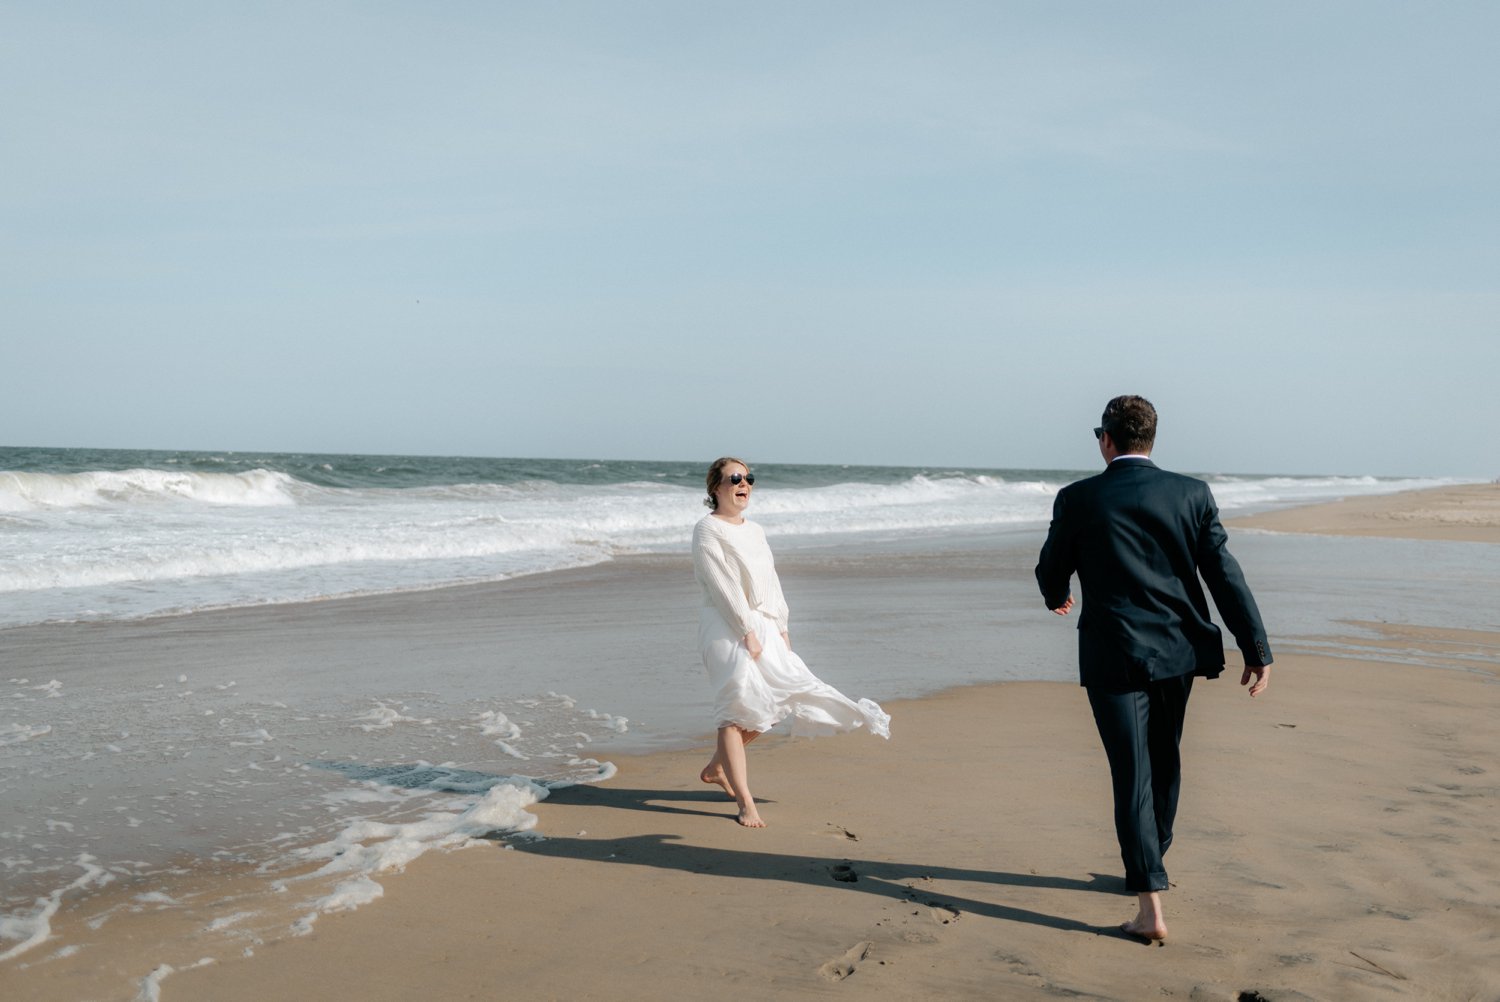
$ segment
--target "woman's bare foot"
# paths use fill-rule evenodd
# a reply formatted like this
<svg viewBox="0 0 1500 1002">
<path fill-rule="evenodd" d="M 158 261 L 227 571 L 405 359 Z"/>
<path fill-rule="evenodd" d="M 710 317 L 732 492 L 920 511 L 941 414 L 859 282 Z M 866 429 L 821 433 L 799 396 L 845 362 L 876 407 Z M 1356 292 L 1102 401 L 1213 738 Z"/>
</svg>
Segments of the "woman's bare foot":
<svg viewBox="0 0 1500 1002">
<path fill-rule="evenodd" d="M 747 731 L 734 724 L 726 724 L 718 729 L 717 751 L 701 775 L 703 781 L 718 784 L 734 798 L 739 808 L 737 822 L 744 827 L 761 828 L 766 826 L 757 811 L 754 798 L 749 787 L 745 758 L 745 745 L 758 736 L 758 732 Z"/>
<path fill-rule="evenodd" d="M 700 772 L 700 779 L 703 783 L 720 786 L 730 799 L 737 799 L 737 795 L 722 767 L 716 757 Z"/>
<path fill-rule="evenodd" d="M 738 823 L 742 826 L 750 828 L 762 828 L 767 827 L 766 823 L 762 820 L 754 806 L 752 806 L 747 809 L 741 809 L 737 819 Z"/>
</svg>

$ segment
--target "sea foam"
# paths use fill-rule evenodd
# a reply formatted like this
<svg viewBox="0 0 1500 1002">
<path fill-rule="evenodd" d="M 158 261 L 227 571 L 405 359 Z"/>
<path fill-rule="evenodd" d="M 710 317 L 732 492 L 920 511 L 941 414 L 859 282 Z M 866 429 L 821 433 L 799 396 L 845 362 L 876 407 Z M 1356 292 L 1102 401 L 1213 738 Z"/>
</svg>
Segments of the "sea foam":
<svg viewBox="0 0 1500 1002">
<path fill-rule="evenodd" d="M 114 880 L 114 876 L 100 866 L 94 856 L 85 853 L 78 856 L 74 863 L 84 871 L 68 884 L 56 889 L 45 897 L 37 900 L 33 909 L 28 912 L 0 915 L 0 941 L 17 940 L 15 944 L 0 952 L 0 962 L 4 962 L 44 942 L 51 934 L 51 919 L 57 912 L 65 895 L 70 892 L 104 885 Z"/>
<path fill-rule="evenodd" d="M 0 472 L 0 512 L 10 513 L 0 540 L 0 627 L 51 621 L 121 619 L 215 608 L 433 588 L 585 566 L 630 553 L 686 551 L 692 523 L 701 516 L 701 472 L 680 465 L 647 479 L 616 480 L 597 464 L 570 466 L 559 461 L 471 461 L 407 460 L 379 464 L 367 457 L 346 457 L 354 472 L 335 471 L 331 463 L 274 456 L 300 475 L 262 466 L 227 472 L 147 468 L 69 472 Z M 774 467 L 757 489 L 753 516 L 784 546 L 845 535 L 993 531 L 1046 525 L 1057 490 L 1077 475 L 1031 471 L 993 472 Z M 1225 512 L 1449 483 L 1442 480 L 1209 476 Z M 502 469 L 506 482 L 432 480 Z M 219 457 L 195 457 L 200 468 L 233 465 Z"/>
<path fill-rule="evenodd" d="M 232 474 L 133 469 L 124 471 L 91 471 L 75 473 L 43 473 L 0 471 L 0 512 L 20 512 L 63 509 L 113 507 L 181 502 L 217 505 L 281 506 L 295 503 L 296 479 L 287 474 L 262 469 Z"/>
</svg>

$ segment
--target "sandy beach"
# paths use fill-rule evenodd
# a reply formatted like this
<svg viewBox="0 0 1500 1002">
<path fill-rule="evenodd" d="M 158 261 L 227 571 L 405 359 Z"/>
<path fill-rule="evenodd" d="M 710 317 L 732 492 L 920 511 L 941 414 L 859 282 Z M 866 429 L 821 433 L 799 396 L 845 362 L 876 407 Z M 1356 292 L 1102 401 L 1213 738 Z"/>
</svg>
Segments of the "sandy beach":
<svg viewBox="0 0 1500 1002">
<path fill-rule="evenodd" d="M 1082 692 L 1069 681 L 976 684 L 886 705 L 894 719 L 890 743 L 857 734 L 813 742 L 768 737 L 752 749 L 752 775 L 770 828 L 752 832 L 734 825 L 732 803 L 695 779 L 708 747 L 612 757 L 619 771 L 604 784 L 563 788 L 531 808 L 540 821 L 534 834 L 489 838 L 379 874 L 378 902 L 320 917 L 304 936 L 289 933 L 300 911 L 258 902 L 235 939 L 191 909 L 141 906 L 139 886 L 106 889 L 89 910 L 59 911 L 52 928 L 65 953 L 45 945 L 0 970 L 5 999 L 521 998 L 526 999 L 670 999 L 753 992 L 780 998 L 925 998 L 1458 999 L 1491 1002 L 1500 996 L 1500 811 L 1497 806 L 1500 635 L 1493 623 L 1351 622 L 1347 637 L 1281 637 L 1269 622 L 1277 656 L 1270 692 L 1253 703 L 1237 685 L 1238 668 L 1196 688 L 1184 738 L 1185 784 L 1167 906 L 1172 935 L 1164 946 L 1145 946 L 1114 931 L 1134 911 L 1123 885 L 1108 811 L 1108 775 Z M 894 608 L 904 588 L 922 596 L 904 614 L 946 610 L 925 647 L 898 630 L 868 647 L 915 672 L 924 658 L 1003 659 L 1013 627 L 1024 659 L 1054 659 L 1070 678 L 1074 634 L 1020 600 L 1028 567 L 986 568 L 980 561 L 935 561 L 881 577 L 824 561 L 800 580 L 807 606 L 833 602 L 842 586 L 869 607 Z M 1486 485 L 1292 510 L 1241 520 L 1230 527 L 1352 535 L 1434 533 L 1487 548 L 1500 542 L 1500 487 Z M 566 622 L 574 649 L 603 649 L 627 617 L 582 624 L 544 618 L 561 593 L 625 596 L 611 607 L 637 623 L 648 581 L 598 571 L 522 586 L 535 606 L 523 619 L 536 644 Z M 191 902 L 195 882 L 220 896 L 255 877 L 230 867 L 183 874 L 173 897 Z M 390 630 L 366 644 L 399 643 L 398 608 L 427 623 L 411 597 L 374 603 Z M 827 655 L 867 625 L 851 614 L 804 648 Z M 349 613 L 344 602 L 309 611 L 319 636 Z M 634 628 L 660 634 L 675 623 L 675 611 Z M 999 594 L 1017 597 L 998 615 L 976 615 Z M 429 626 L 424 642 L 437 644 L 446 631 Z M 286 614 L 254 613 L 286 629 Z M 661 558 L 663 583 L 681 569 Z M 974 589 L 989 574 L 998 590 Z"/>
<path fill-rule="evenodd" d="M 1243 517 L 1235 520 L 1232 525 L 1276 531 L 1353 536 L 1378 536 L 1430 540 L 1447 540 L 1471 542 L 1495 542 L 1500 536 L 1500 488 L 1495 484 L 1472 484 L 1370 497 L 1351 498 L 1336 502 L 1298 507 Z"/>
</svg>

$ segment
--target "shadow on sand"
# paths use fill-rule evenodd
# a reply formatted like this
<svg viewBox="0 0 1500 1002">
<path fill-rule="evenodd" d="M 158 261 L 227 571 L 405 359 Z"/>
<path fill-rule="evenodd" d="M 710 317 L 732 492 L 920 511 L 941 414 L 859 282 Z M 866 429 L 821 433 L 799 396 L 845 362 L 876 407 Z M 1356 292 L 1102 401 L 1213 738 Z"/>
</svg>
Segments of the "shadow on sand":
<svg viewBox="0 0 1500 1002">
<path fill-rule="evenodd" d="M 678 835 L 655 833 L 616 839 L 586 839 L 550 836 L 513 842 L 514 848 L 532 854 L 620 865 L 642 866 L 723 877 L 792 882 L 844 892 L 862 892 L 896 900 L 1065 931 L 1122 937 L 1116 926 L 1096 926 L 1063 917 L 997 903 L 927 890 L 923 885 L 932 880 L 1122 895 L 1127 892 L 1122 878 L 1091 873 L 1087 879 L 862 859 L 855 856 L 806 856 L 706 847 L 682 843 Z M 732 818 L 722 812 L 681 805 L 728 805 L 716 791 L 644 790 L 580 785 L 554 791 L 550 798 L 555 802 L 614 809 Z"/>
</svg>

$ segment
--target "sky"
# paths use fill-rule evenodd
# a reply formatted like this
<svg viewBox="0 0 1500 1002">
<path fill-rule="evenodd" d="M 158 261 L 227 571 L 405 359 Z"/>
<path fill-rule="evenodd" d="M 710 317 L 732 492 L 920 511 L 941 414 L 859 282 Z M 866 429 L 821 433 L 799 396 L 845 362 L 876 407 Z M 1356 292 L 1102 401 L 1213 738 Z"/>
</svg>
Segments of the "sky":
<svg viewBox="0 0 1500 1002">
<path fill-rule="evenodd" d="M 702 461 L 729 452 L 755 461 L 1078 469 L 1100 462 L 1091 431 L 1110 396 L 1139 392 L 1158 406 L 1160 464 L 1197 472 L 1500 477 L 1500 60 L 1500 5 L 1483 2 L 817 2 L 322 2 L 222 4 L 8 0 L 0 8 L 0 445 Z"/>
</svg>

